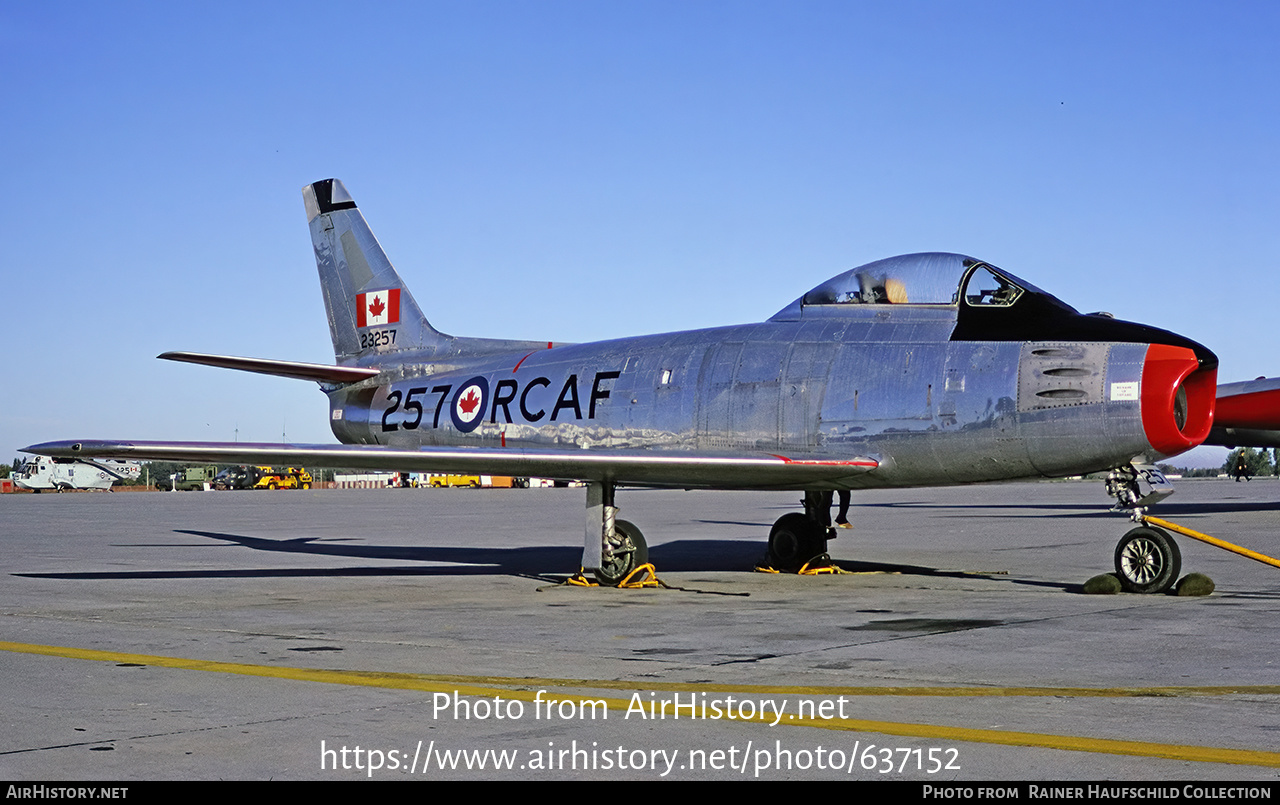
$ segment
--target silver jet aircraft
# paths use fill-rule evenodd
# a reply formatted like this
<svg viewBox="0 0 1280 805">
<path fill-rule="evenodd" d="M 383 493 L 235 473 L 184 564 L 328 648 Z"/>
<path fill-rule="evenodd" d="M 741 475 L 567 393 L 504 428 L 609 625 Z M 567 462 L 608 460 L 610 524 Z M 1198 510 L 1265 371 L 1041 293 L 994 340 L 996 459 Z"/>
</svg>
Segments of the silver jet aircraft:
<svg viewBox="0 0 1280 805">
<path fill-rule="evenodd" d="M 576 344 L 454 337 L 430 326 L 341 182 L 330 178 L 305 187 L 303 193 L 337 365 L 169 352 L 161 358 L 317 381 L 330 400 L 330 425 L 341 446 L 67 440 L 26 448 L 35 454 L 533 476 L 588 482 L 583 567 L 613 585 L 648 558 L 645 540 L 636 526 L 615 516 L 616 487 L 802 490 L 804 509 L 780 517 L 769 534 L 769 558 L 777 567 L 795 567 L 827 549 L 830 498 L 835 490 L 961 484 L 1112 471 L 1108 488 L 1123 506 L 1138 507 L 1167 493 L 1167 483 L 1148 465 L 1200 444 L 1212 426 L 1217 358 L 1210 350 L 1174 333 L 1097 314 L 1083 315 L 1050 294 L 986 262 L 957 254 L 929 253 L 893 257 L 845 271 L 813 288 L 761 323 Z M 1116 549 L 1116 564 L 1130 590 L 1167 589 L 1179 573 L 1176 544 L 1149 529 L 1133 529 Z"/>
</svg>

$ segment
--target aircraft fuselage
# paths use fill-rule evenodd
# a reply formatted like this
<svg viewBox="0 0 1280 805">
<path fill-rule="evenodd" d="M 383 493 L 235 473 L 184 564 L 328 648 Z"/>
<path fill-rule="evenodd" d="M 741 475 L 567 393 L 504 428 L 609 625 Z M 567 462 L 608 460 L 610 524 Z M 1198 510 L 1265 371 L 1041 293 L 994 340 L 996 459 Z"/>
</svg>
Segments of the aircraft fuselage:
<svg viewBox="0 0 1280 805">
<path fill-rule="evenodd" d="M 409 447 L 424 445 L 477 445 L 516 447 L 644 448 L 658 451 L 767 452 L 804 460 L 836 460 L 870 453 L 882 462 L 877 470 L 848 479 L 847 487 L 951 484 L 1036 476 L 1061 476 L 1109 469 L 1141 456 L 1163 457 L 1143 422 L 1143 371 L 1149 346 L 1140 343 L 947 340 L 955 327 L 955 308 L 903 307 L 884 309 L 846 309 L 827 317 L 690 331 L 439 362 L 403 356 L 402 379 L 377 378 L 330 392 L 332 430 L 341 442 Z"/>
</svg>

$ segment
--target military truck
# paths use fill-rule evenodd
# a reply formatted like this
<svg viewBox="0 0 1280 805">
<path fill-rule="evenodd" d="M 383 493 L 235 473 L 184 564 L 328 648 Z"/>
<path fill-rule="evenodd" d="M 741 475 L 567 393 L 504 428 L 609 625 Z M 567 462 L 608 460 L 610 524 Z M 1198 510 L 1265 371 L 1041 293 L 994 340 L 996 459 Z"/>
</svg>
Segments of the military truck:
<svg viewBox="0 0 1280 805">
<path fill-rule="evenodd" d="M 211 488 L 217 474 L 217 468 L 211 464 L 206 466 L 189 467 L 170 477 L 170 484 L 169 488 L 173 491 L 189 491 L 202 490 L 207 487 Z"/>
</svg>

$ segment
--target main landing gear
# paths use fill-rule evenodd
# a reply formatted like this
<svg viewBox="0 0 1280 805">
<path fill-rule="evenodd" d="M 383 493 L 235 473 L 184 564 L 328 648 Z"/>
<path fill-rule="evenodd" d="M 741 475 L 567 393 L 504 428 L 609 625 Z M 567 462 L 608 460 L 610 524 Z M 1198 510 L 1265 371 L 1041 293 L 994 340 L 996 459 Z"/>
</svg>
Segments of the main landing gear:
<svg viewBox="0 0 1280 805">
<path fill-rule="evenodd" d="M 638 567 L 648 563 L 648 548 L 644 536 L 634 524 L 625 520 L 615 520 L 613 537 L 605 537 L 602 546 L 602 566 L 596 570 L 594 575 L 600 584 L 606 586 L 616 586 Z"/>
<path fill-rule="evenodd" d="M 779 518 L 771 529 L 768 545 L 769 564 L 779 570 L 796 570 L 815 557 L 827 553 L 827 541 L 834 536 L 830 523 L 830 508 L 833 494 L 828 491 L 806 491 L 804 499 L 805 513 L 788 513 Z"/>
<path fill-rule="evenodd" d="M 592 570 L 597 582 L 603 586 L 618 586 L 637 568 L 648 563 L 648 547 L 643 535 L 635 525 L 625 520 L 616 519 L 617 508 L 614 504 L 615 484 L 593 482 L 588 484 L 587 497 L 587 511 L 582 568 Z"/>
</svg>

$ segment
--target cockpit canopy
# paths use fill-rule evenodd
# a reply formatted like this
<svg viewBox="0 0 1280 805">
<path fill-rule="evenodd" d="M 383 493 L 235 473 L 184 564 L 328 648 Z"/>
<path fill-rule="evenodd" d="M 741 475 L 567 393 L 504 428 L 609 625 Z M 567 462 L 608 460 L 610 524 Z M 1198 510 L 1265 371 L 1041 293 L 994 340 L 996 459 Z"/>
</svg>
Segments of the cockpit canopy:
<svg viewBox="0 0 1280 805">
<path fill-rule="evenodd" d="M 895 326 L 905 322 L 935 322 L 949 327 L 949 341 L 1064 341 L 1163 344 L 1191 349 L 1205 369 L 1217 367 L 1217 357 L 1201 344 L 1165 330 L 1112 318 L 1109 314 L 1080 314 L 1075 308 L 1019 278 L 985 262 L 955 253 L 919 253 L 883 259 L 844 272 L 817 286 L 773 316 L 771 322 L 794 322 L 806 319 L 844 319 Z M 871 339 L 871 333 L 860 331 L 857 337 Z M 885 331 L 892 337 L 900 337 L 896 330 Z"/>
<path fill-rule="evenodd" d="M 1044 294 L 1032 285 L 986 263 L 964 255 L 948 253 L 918 253 L 879 260 L 844 272 L 817 286 L 775 315 L 772 320 L 794 320 L 802 316 L 804 308 L 815 306 L 864 305 L 905 305 L 958 306 L 962 298 L 969 307 L 1010 307 L 1026 292 Z"/>
</svg>

